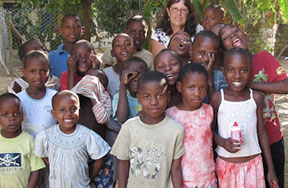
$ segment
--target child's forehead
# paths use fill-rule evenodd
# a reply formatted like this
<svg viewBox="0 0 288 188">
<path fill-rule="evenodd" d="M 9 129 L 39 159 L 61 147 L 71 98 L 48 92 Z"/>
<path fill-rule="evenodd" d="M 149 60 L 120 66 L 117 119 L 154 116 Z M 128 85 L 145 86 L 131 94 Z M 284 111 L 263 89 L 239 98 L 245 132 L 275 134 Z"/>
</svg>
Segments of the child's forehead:
<svg viewBox="0 0 288 188">
<path fill-rule="evenodd" d="M 208 43 L 210 47 L 211 44 L 211 47 L 218 47 L 219 45 L 219 41 L 215 38 L 210 37 L 208 36 L 202 35 L 198 37 L 193 41 L 193 47 L 196 47 L 203 46 L 204 42 L 206 44 Z M 192 49 L 193 51 L 193 48 Z"/>
<path fill-rule="evenodd" d="M 167 92 L 167 86 L 168 86 L 166 81 L 164 78 L 159 81 L 149 81 L 143 82 L 140 84 L 140 88 L 139 93 L 146 93 L 163 92 Z"/>
<path fill-rule="evenodd" d="M 139 20 L 135 20 L 131 21 L 127 27 L 128 30 L 136 27 L 139 27 L 139 25 L 143 26 L 145 29 L 145 25 L 143 21 Z"/>
<path fill-rule="evenodd" d="M 64 24 L 62 25 L 67 24 L 72 22 L 76 23 L 80 23 L 81 25 L 81 21 L 79 17 L 77 16 L 69 16 L 65 18 L 62 23 Z"/>
<path fill-rule="evenodd" d="M 66 104 L 69 104 L 67 103 L 68 101 L 71 102 L 73 104 L 79 104 L 79 100 L 78 97 L 73 94 L 67 93 L 69 94 L 61 94 L 57 96 L 56 97 L 54 106 L 56 107 L 59 106 Z"/>
<path fill-rule="evenodd" d="M 81 52 L 85 51 L 86 52 L 90 52 L 93 50 L 89 48 L 88 44 L 84 43 L 80 43 L 82 44 L 75 44 L 73 48 L 73 53 L 76 53 L 81 51 Z"/>
<path fill-rule="evenodd" d="M 114 40 L 113 44 L 117 43 L 118 42 L 132 41 L 132 39 L 129 35 L 125 34 L 119 34 L 114 38 L 113 42 Z"/>
<path fill-rule="evenodd" d="M 220 7 L 209 7 L 205 10 L 204 15 L 207 16 L 209 14 L 211 17 L 211 13 L 213 15 L 217 15 L 215 14 L 219 15 L 219 13 L 222 17 L 223 12 Z"/>
<path fill-rule="evenodd" d="M 12 98 L 7 98 L 4 100 L 5 99 L 1 100 L 0 101 L 0 109 L 2 110 L 4 108 L 8 108 L 6 107 L 11 108 L 19 108 L 21 107 L 21 103 L 18 99 L 14 98 L 10 97 Z"/>
<path fill-rule="evenodd" d="M 28 57 L 25 64 L 26 69 L 28 66 L 29 68 L 39 66 L 50 66 L 49 62 L 50 61 L 45 58 L 41 56 L 36 56 L 38 57 Z"/>
</svg>

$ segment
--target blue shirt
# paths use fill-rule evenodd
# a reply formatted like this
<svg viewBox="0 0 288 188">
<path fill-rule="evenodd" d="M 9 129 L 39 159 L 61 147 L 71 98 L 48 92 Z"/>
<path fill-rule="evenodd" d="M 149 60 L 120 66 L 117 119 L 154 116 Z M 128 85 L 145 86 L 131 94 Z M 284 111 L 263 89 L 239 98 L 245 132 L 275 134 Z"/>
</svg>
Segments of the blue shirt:
<svg viewBox="0 0 288 188">
<path fill-rule="evenodd" d="M 128 90 L 127 92 L 127 97 L 129 108 L 129 113 L 130 111 L 128 118 L 129 119 L 135 117 L 138 113 L 138 112 L 142 110 L 142 107 L 140 103 L 139 105 L 137 98 L 131 96 Z M 112 102 L 113 116 L 115 120 L 119 120 L 116 117 L 116 113 L 118 105 L 119 97 L 119 92 L 117 92 L 114 96 Z"/>
<path fill-rule="evenodd" d="M 219 91 L 220 90 L 228 87 L 227 81 L 226 80 L 221 70 L 215 70 L 214 68 L 213 73 L 213 78 L 215 91 Z"/>
<path fill-rule="evenodd" d="M 68 71 L 67 64 L 68 63 L 66 63 L 68 59 L 71 55 L 71 54 L 63 49 L 64 45 L 63 43 L 59 45 L 57 50 L 50 51 L 49 53 L 49 57 L 51 68 L 51 75 L 53 75 L 59 78 L 63 71 Z"/>
</svg>

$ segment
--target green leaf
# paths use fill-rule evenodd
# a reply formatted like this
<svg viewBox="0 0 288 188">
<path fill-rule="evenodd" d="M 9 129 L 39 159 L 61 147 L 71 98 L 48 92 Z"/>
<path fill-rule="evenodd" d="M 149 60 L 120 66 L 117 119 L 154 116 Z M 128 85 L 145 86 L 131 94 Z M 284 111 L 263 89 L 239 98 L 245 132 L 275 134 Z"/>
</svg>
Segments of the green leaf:
<svg viewBox="0 0 288 188">
<path fill-rule="evenodd" d="M 282 12 L 283 13 L 286 20 L 287 22 L 288 20 L 288 4 L 287 0 L 278 0 L 280 8 Z"/>
<path fill-rule="evenodd" d="M 203 9 L 201 4 L 199 0 L 193 0 L 193 4 L 194 10 L 195 10 L 197 14 L 201 19 L 202 21 L 203 15 Z"/>
<path fill-rule="evenodd" d="M 239 23 L 243 22 L 243 20 L 240 12 L 236 5 L 234 0 L 225 0 L 225 2 L 226 6 L 234 21 L 241 22 Z"/>
</svg>

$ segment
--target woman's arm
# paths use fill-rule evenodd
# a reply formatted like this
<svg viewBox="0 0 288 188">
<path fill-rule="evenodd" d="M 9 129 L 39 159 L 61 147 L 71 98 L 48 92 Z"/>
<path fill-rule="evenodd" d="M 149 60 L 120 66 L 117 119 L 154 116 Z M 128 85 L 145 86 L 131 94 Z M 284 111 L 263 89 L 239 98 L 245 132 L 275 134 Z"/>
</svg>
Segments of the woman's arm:
<svg viewBox="0 0 288 188">
<path fill-rule="evenodd" d="M 127 186 L 128 179 L 129 175 L 130 161 L 128 160 L 119 160 L 118 174 L 119 188 L 126 188 Z"/>
<path fill-rule="evenodd" d="M 172 163 L 171 170 L 171 176 L 173 184 L 173 187 L 176 188 L 182 188 L 183 181 L 182 178 L 181 160 L 183 158 L 178 158 L 180 159 L 174 159 Z"/>
<path fill-rule="evenodd" d="M 257 129 L 258 137 L 262 150 L 264 157 L 267 163 L 268 169 L 267 179 L 269 183 L 270 187 L 273 187 L 273 184 L 276 184 L 278 188 L 278 182 L 275 174 L 274 167 L 272 160 L 269 142 L 269 139 L 267 135 L 266 130 L 264 126 L 263 117 L 263 96 L 258 92 L 254 91 L 253 94 L 255 101 L 257 105 Z"/>
<path fill-rule="evenodd" d="M 154 58 L 156 56 L 158 52 L 160 52 L 163 48 L 164 50 L 165 46 L 159 42 L 153 39 L 151 39 L 151 52 Z"/>
</svg>

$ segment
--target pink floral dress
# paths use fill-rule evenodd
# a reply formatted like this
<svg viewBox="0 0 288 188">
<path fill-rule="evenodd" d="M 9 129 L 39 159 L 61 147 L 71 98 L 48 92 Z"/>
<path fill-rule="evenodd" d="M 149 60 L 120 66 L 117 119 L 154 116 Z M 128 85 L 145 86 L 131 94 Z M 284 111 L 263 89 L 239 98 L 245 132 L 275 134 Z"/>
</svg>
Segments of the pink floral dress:
<svg viewBox="0 0 288 188">
<path fill-rule="evenodd" d="M 212 136 L 211 123 L 213 119 L 213 108 L 207 104 L 203 104 L 199 109 L 192 111 L 179 110 L 176 106 L 174 106 L 166 110 L 166 114 L 171 118 L 182 124 L 185 128 L 184 139 L 184 143 L 185 153 L 182 159 L 183 183 L 183 187 L 190 188 L 197 188 L 201 187 L 208 188 L 212 188 L 217 187 L 217 183 L 215 175 L 215 164 L 213 159 Z"/>
</svg>

